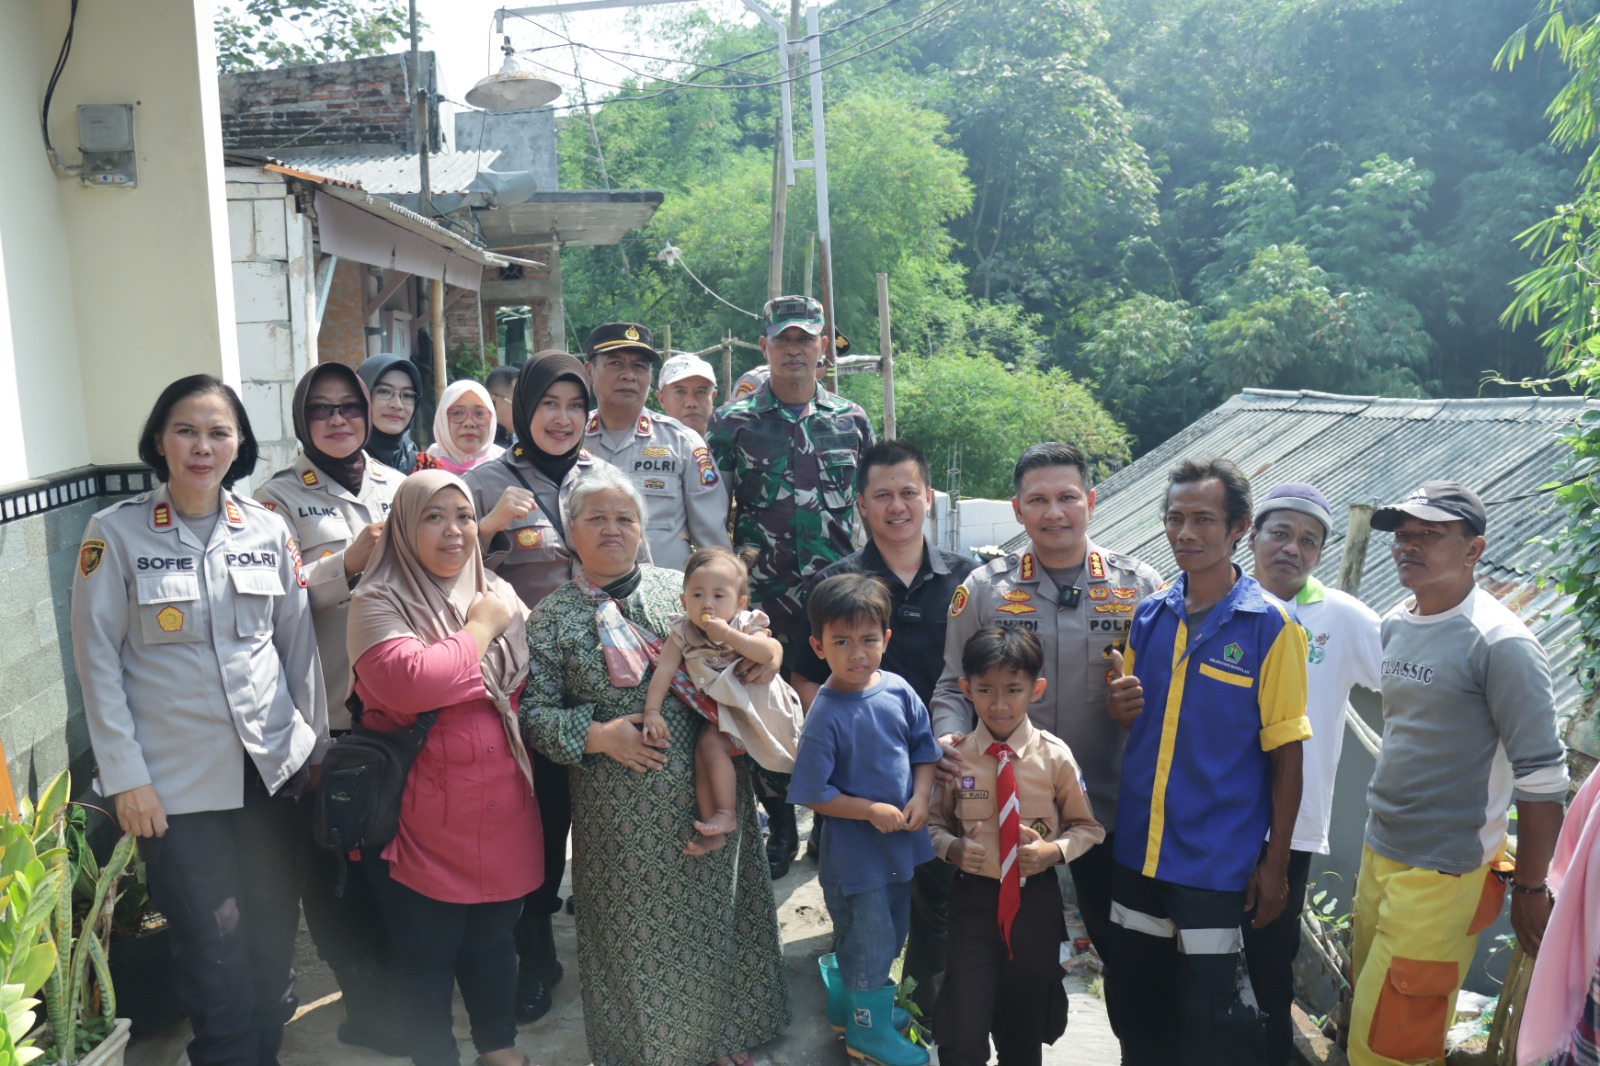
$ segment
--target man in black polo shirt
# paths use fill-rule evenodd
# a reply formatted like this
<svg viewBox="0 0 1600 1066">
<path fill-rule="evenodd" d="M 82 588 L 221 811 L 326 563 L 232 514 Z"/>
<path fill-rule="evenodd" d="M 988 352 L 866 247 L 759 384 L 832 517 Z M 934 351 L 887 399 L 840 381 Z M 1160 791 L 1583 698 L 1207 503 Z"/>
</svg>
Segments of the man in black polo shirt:
<svg viewBox="0 0 1600 1066">
<path fill-rule="evenodd" d="M 887 440 L 870 446 L 859 459 L 856 475 L 858 512 L 863 516 L 870 538 L 868 545 L 819 571 L 807 582 L 808 588 L 834 574 L 864 572 L 882 578 L 890 588 L 893 608 L 890 637 L 880 668 L 903 676 L 925 704 L 929 703 L 942 671 L 948 610 L 953 594 L 976 564 L 971 558 L 937 548 L 924 536 L 924 522 L 934 499 L 926 456 L 914 444 Z M 918 867 L 912 890 L 912 913 L 904 972 L 918 982 L 914 999 L 929 1018 L 944 965 L 946 928 L 945 907 L 954 867 L 935 859 Z M 791 653 L 792 682 L 806 707 L 829 674 L 828 666 L 803 642 L 796 642 Z"/>
</svg>

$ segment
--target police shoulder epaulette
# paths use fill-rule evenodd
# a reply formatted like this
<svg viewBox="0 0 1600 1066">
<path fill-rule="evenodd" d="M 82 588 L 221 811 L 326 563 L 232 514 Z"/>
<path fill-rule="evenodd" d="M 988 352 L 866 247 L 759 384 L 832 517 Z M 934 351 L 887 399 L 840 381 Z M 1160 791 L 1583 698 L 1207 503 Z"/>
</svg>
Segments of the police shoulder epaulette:
<svg viewBox="0 0 1600 1066">
<path fill-rule="evenodd" d="M 114 502 L 97 512 L 96 516 L 107 516 L 132 506 L 148 505 L 154 494 L 153 490 Z"/>
</svg>

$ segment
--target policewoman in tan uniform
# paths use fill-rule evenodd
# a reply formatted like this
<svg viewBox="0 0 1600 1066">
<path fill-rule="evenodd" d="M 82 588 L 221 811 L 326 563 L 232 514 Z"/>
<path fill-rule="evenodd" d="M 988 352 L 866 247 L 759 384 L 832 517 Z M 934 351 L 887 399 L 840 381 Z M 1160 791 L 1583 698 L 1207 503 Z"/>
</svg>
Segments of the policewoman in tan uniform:
<svg viewBox="0 0 1600 1066">
<path fill-rule="evenodd" d="M 372 557 L 402 475 L 365 452 L 372 424 L 371 402 L 365 383 L 355 370 L 335 362 L 312 368 L 298 383 L 292 401 L 293 426 L 302 448 L 292 464 L 275 474 L 256 491 L 256 499 L 284 519 L 300 547 L 328 699 L 330 732 L 339 734 L 352 726 L 345 700 L 352 682 L 346 646 L 346 625 L 352 593 Z M 308 847 L 302 895 L 308 931 L 339 983 L 345 1019 L 337 1031 L 340 1041 L 395 1054 L 407 1053 L 388 1005 L 387 938 L 380 912 L 363 876 L 345 877 L 343 895 L 336 894 L 340 869 L 337 855 Z"/>
<path fill-rule="evenodd" d="M 240 399 L 216 378 L 197 374 L 167 386 L 146 422 L 137 450 L 163 485 L 101 511 L 88 522 L 74 581 L 72 612 L 74 652 L 101 788 L 113 800 L 120 825 L 140 838 L 152 900 L 172 924 L 178 989 L 195 1027 L 187 1055 L 192 1065 L 275 1063 L 283 1026 L 296 1008 L 291 972 L 297 916 L 295 798 L 304 791 L 327 742 L 327 712 L 313 626 L 296 542 L 279 517 L 229 488 L 256 465 L 258 450 Z"/>
<path fill-rule="evenodd" d="M 534 614 L 544 597 L 579 574 L 582 565 L 568 546 L 565 520 L 567 498 L 584 473 L 606 464 L 583 450 L 583 433 L 590 405 L 587 376 L 582 364 L 567 352 L 548 350 L 534 354 L 523 366 L 513 394 L 513 418 L 517 444 L 496 459 L 481 464 L 462 475 L 480 518 L 478 526 L 486 567 L 508 582 Z M 567 768 L 532 750 L 535 792 L 539 805 L 545 848 L 543 885 L 525 898 L 517 933 L 519 968 L 516 1008 L 519 1025 L 535 1021 L 550 1009 L 551 991 L 564 974 L 556 955 L 550 920 L 562 905 L 559 891 L 566 864 L 566 843 L 572 820 Z M 641 546 L 642 562 L 649 562 L 647 542 Z"/>
<path fill-rule="evenodd" d="M 949 608 L 944 667 L 930 710 L 936 736 L 964 736 L 974 727 L 973 709 L 959 689 L 962 648 L 979 627 L 994 624 L 1029 629 L 1043 644 L 1046 696 L 1028 709 L 1031 722 L 1065 740 L 1080 766 L 1096 818 L 1107 829 L 1107 840 L 1070 864 L 1080 910 L 1092 939 L 1104 959 L 1110 904 L 1110 834 L 1114 832 L 1121 762 L 1127 731 L 1110 718 L 1105 708 L 1112 643 L 1124 642 L 1137 603 L 1160 587 L 1160 575 L 1143 561 L 1094 545 L 1086 536 L 1094 502 L 1083 455 L 1072 445 L 1051 442 L 1027 448 L 1014 469 L 1014 511 L 1030 537 L 1026 546 L 973 571 L 954 595 Z"/>
<path fill-rule="evenodd" d="M 648 328 L 634 323 L 610 323 L 595 328 L 586 340 L 587 368 L 596 404 L 585 427 L 584 449 L 628 474 L 645 497 L 648 513 L 645 531 L 655 566 L 682 570 L 693 547 L 730 547 L 728 528 L 729 498 L 703 436 L 672 418 L 644 407 L 654 367 L 661 361 Z"/>
</svg>

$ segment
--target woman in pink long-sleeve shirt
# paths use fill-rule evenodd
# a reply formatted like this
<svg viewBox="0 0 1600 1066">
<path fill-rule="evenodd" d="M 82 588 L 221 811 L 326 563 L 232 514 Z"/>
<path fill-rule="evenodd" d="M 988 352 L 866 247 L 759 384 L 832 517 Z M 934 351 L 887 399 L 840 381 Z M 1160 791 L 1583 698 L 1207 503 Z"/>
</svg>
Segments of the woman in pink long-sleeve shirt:
<svg viewBox="0 0 1600 1066">
<path fill-rule="evenodd" d="M 514 998 L 517 967 L 513 932 L 523 897 L 543 882 L 543 848 L 531 769 L 513 710 L 527 675 L 526 610 L 509 586 L 482 569 L 473 508 L 463 483 L 455 475 L 430 469 L 407 478 L 395 495 L 375 565 L 370 566 L 351 602 L 348 644 L 364 725 L 377 729 L 409 727 L 421 713 L 440 711 L 405 783 L 398 834 L 379 854 L 364 853 L 362 863 L 391 935 L 391 983 L 415 1066 L 459 1066 L 459 1056 L 451 1028 L 451 988 L 459 983 L 481 1066 L 528 1066 L 515 1044 Z"/>
</svg>

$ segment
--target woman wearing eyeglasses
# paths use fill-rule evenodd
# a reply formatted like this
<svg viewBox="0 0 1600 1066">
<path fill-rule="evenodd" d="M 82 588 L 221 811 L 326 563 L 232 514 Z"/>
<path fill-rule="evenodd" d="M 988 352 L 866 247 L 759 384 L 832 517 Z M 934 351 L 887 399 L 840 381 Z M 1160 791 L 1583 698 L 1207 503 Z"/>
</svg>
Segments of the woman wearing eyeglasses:
<svg viewBox="0 0 1600 1066">
<path fill-rule="evenodd" d="M 359 365 L 357 372 L 369 390 L 372 402 L 372 426 L 366 449 L 367 454 L 403 474 L 441 466 L 438 460 L 420 450 L 410 431 L 417 411 L 422 388 L 420 372 L 410 360 L 388 353 L 381 353 L 368 358 Z"/>
<path fill-rule="evenodd" d="M 285 519 L 302 551 L 306 581 L 328 699 L 330 732 L 337 735 L 352 725 L 345 702 L 352 680 L 346 649 L 347 617 L 352 593 L 374 555 L 391 503 L 404 475 L 372 457 L 365 449 L 372 427 L 367 387 L 357 372 L 339 362 L 314 366 L 298 383 L 292 402 L 294 432 L 302 447 L 292 465 L 278 472 L 256 491 L 256 499 Z M 389 1010 L 386 933 L 364 877 L 348 877 L 343 897 L 334 896 L 339 864 L 331 853 L 313 850 L 302 890 L 307 927 L 342 989 L 346 1020 L 338 1029 L 339 1040 L 394 1055 L 407 1053 Z"/>
<path fill-rule="evenodd" d="M 479 383 L 468 378 L 451 384 L 444 392 L 434 418 L 434 444 L 429 447 L 427 454 L 439 460 L 442 467 L 452 473 L 460 475 L 480 464 L 498 458 L 505 450 L 494 442 L 497 424 L 491 394 Z"/>
</svg>

